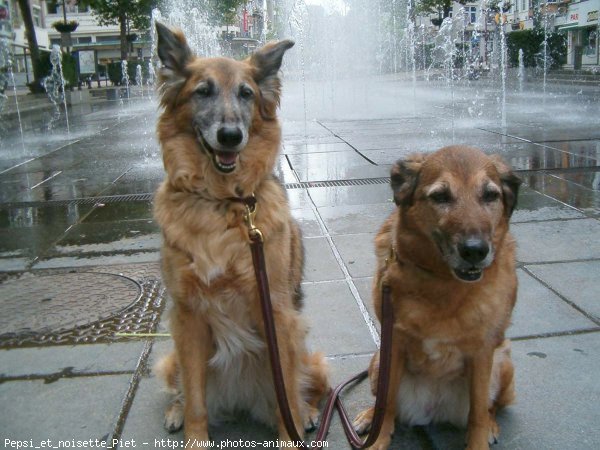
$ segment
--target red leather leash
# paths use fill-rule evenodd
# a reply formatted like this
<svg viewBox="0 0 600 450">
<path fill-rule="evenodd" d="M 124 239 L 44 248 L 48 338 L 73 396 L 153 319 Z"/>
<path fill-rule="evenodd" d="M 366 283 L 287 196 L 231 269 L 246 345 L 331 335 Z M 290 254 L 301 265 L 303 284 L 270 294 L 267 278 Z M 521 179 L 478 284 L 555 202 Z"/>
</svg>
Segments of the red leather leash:
<svg viewBox="0 0 600 450">
<path fill-rule="evenodd" d="M 315 441 L 324 441 L 329 430 L 334 406 L 340 417 L 344 431 L 352 447 L 356 449 L 362 449 L 368 447 L 374 443 L 378 436 L 383 422 L 389 385 L 393 323 L 393 312 L 390 287 L 386 283 L 382 283 L 382 331 L 380 353 L 380 364 L 376 399 L 372 424 L 367 438 L 363 441 L 356 433 L 340 398 L 341 393 L 349 384 L 361 381 L 368 376 L 368 371 L 363 371 L 330 391 L 329 395 L 322 414 L 319 427 L 316 434 Z M 250 245 L 257 284 L 259 293 L 270 362 L 278 406 L 284 424 L 291 440 L 305 446 L 303 439 L 297 430 L 289 406 L 280 359 L 271 301 L 263 247 L 263 236 L 259 229 L 253 224 L 256 213 L 256 200 L 253 196 L 247 198 L 252 200 L 240 199 L 246 207 L 245 219 L 250 239 Z"/>
</svg>

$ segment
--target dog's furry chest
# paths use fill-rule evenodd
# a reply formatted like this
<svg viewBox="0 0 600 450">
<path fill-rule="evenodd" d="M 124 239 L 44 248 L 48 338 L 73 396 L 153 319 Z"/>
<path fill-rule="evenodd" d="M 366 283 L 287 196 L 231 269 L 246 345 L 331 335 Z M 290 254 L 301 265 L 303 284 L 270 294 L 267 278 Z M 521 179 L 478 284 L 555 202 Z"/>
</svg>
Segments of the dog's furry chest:
<svg viewBox="0 0 600 450">
<path fill-rule="evenodd" d="M 450 342 L 437 339 L 432 338 L 428 339 L 417 339 L 409 340 L 406 347 L 407 369 L 414 374 L 421 374 L 436 378 L 453 378 L 463 373 L 465 365 L 465 356 L 463 351 L 457 346 Z"/>
<path fill-rule="evenodd" d="M 246 254 L 249 254 L 248 244 L 242 241 L 241 236 L 241 231 L 238 229 L 231 229 L 224 232 L 215 232 L 198 235 L 190 239 L 190 245 L 193 270 L 202 283 L 208 286 L 216 279 L 232 269 Z"/>
<path fill-rule="evenodd" d="M 265 343 L 258 330 L 258 326 L 252 320 L 247 299 L 241 297 L 232 292 L 225 292 L 210 298 L 204 298 L 200 300 L 200 312 L 210 328 L 214 347 L 214 351 L 209 361 L 209 366 L 226 371 L 239 364 L 241 359 L 258 358 L 264 353 Z"/>
</svg>

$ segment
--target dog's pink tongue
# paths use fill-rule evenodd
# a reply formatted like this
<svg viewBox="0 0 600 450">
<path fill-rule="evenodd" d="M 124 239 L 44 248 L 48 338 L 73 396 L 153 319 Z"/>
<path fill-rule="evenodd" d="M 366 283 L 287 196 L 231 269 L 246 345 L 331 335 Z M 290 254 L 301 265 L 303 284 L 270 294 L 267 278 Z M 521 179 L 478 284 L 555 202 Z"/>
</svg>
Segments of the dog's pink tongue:
<svg viewBox="0 0 600 450">
<path fill-rule="evenodd" d="M 233 152 L 216 152 L 218 159 L 221 164 L 228 165 L 235 163 L 237 157 L 237 153 Z"/>
</svg>

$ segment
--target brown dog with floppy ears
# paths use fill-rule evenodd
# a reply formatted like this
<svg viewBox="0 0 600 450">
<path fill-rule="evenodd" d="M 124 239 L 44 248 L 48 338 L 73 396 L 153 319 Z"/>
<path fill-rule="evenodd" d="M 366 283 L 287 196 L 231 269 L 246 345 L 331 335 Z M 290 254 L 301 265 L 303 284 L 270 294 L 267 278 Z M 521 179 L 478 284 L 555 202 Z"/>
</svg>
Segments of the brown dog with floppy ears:
<svg viewBox="0 0 600 450">
<path fill-rule="evenodd" d="M 381 283 L 385 281 L 391 287 L 394 318 L 390 385 L 381 434 L 372 449 L 388 449 L 396 418 L 406 426 L 445 422 L 468 428 L 467 449 L 486 449 L 498 439 L 499 430 L 495 417 L 496 409 L 512 402 L 514 398 L 513 367 L 510 355 L 510 345 L 505 335 L 516 299 L 517 283 L 515 264 L 515 243 L 509 232 L 509 220 L 516 204 L 520 181 L 499 158 L 486 156 L 481 150 L 453 145 L 428 155 L 414 155 L 392 167 L 391 182 L 397 209 L 385 222 L 375 239 L 377 266 L 373 287 L 375 310 L 381 323 Z M 368 408 L 356 418 L 354 424 L 358 432 L 367 432 L 373 417 L 373 408 Z M 376 388 L 379 366 L 379 352 L 372 359 L 369 370 L 372 389 Z"/>
<path fill-rule="evenodd" d="M 208 441 L 208 423 L 217 421 L 235 411 L 246 410 L 258 421 L 278 427 L 280 440 L 290 441 L 277 408 L 264 333 L 258 292 L 249 245 L 248 229 L 244 221 L 245 203 L 256 199 L 255 223 L 264 236 L 264 249 L 281 362 L 291 411 L 297 430 L 311 427 L 317 417 L 317 404 L 328 390 L 326 365 L 322 354 L 308 352 L 305 343 L 307 327 L 300 313 L 303 252 L 299 227 L 292 218 L 284 189 L 272 174 L 281 144 L 281 132 L 276 113 L 279 102 L 281 84 L 278 75 L 284 53 L 294 45 L 290 40 L 268 44 L 243 61 L 221 58 L 201 58 L 193 56 L 182 33 L 157 23 L 158 53 L 163 65 L 160 71 L 162 113 L 158 125 L 158 138 L 161 144 L 166 177 L 155 195 L 155 216 L 163 232 L 162 262 L 163 278 L 172 300 L 171 328 L 176 350 L 156 367 L 176 396 L 165 414 L 165 425 L 171 432 L 183 427 L 187 443 L 202 448 L 201 442 Z"/>
</svg>

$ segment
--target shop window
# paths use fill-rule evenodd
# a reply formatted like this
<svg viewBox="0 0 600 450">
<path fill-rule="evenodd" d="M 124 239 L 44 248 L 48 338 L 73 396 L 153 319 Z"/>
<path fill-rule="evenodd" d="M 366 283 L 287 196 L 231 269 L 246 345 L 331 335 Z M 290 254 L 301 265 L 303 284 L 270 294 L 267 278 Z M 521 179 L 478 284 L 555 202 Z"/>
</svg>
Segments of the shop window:
<svg viewBox="0 0 600 450">
<path fill-rule="evenodd" d="M 58 4 L 56 0 L 48 0 L 46 2 L 48 14 L 58 14 Z"/>
<path fill-rule="evenodd" d="M 32 8 L 32 16 L 34 24 L 37 27 L 42 27 L 41 8 L 39 5 L 33 5 Z"/>
<path fill-rule="evenodd" d="M 118 41 L 120 40 L 119 36 L 97 36 L 96 38 L 96 42 L 113 42 Z"/>
<path fill-rule="evenodd" d="M 583 51 L 584 55 L 589 56 L 595 56 L 597 47 L 597 28 L 587 28 L 583 30 L 583 47 L 584 47 Z"/>
<path fill-rule="evenodd" d="M 473 6 L 465 8 L 467 9 L 467 19 L 470 24 L 476 23 L 477 19 L 477 7 Z"/>
</svg>

